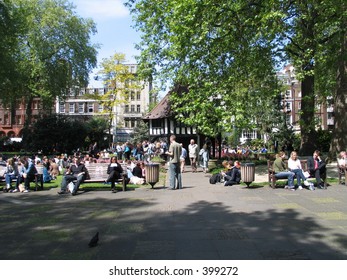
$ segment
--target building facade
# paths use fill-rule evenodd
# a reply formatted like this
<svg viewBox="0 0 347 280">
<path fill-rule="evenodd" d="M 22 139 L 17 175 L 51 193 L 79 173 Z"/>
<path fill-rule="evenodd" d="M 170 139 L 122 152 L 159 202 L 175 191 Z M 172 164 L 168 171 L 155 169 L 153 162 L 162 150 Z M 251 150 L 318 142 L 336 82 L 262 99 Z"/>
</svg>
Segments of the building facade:
<svg viewBox="0 0 347 280">
<path fill-rule="evenodd" d="M 286 65 L 281 71 L 276 74 L 280 81 L 282 81 L 286 88 L 281 94 L 282 111 L 286 115 L 287 125 L 292 126 L 295 132 L 300 132 L 300 125 L 299 125 L 301 110 L 302 95 L 301 92 L 301 83 L 296 77 L 295 69 L 293 65 Z M 328 97 L 324 103 L 320 104 L 317 103 L 315 108 L 316 128 L 318 129 L 327 130 L 331 130 L 334 126 L 334 113 L 333 102 L 332 97 Z"/>
<path fill-rule="evenodd" d="M 148 109 L 150 102 L 150 92 L 152 89 L 152 85 L 143 81 L 136 81 L 138 84 L 137 89 L 131 90 L 128 95 L 126 102 L 115 105 L 112 109 L 112 132 L 114 142 L 124 142 L 130 140 L 130 135 Z M 108 88 L 77 88 L 70 89 L 65 99 L 57 99 L 54 107 L 50 111 L 72 118 L 86 121 L 95 116 L 101 116 L 108 118 L 109 114 L 105 112 L 102 104 L 97 99 L 92 99 L 87 95 L 97 93 L 101 95 L 107 93 Z M 0 99 L 0 136 L 17 137 L 22 137 L 22 131 L 27 118 L 26 113 L 26 104 L 23 99 L 18 101 L 14 106 L 6 106 L 2 104 Z M 42 102 L 40 98 L 34 98 L 31 106 L 32 122 L 44 113 L 42 107 Z M 136 76 L 137 68 L 137 64 L 127 64 L 130 73 Z M 113 96 L 109 98 L 117 98 Z"/>
<path fill-rule="evenodd" d="M 143 115 L 147 112 L 150 102 L 150 92 L 152 89 L 152 84 L 142 81 L 129 81 L 137 84 L 136 89 L 131 89 L 125 101 L 120 103 L 114 102 L 116 104 L 111 108 L 112 122 L 112 127 L 111 132 L 113 136 L 113 142 L 125 142 L 129 140 L 134 129 L 142 119 Z M 89 96 L 93 94 L 103 95 L 108 92 L 108 88 L 83 88 L 81 89 L 72 89 L 64 100 L 57 100 L 56 107 L 56 113 L 73 118 L 87 121 L 89 119 L 95 116 L 102 116 L 109 119 L 110 112 L 105 109 L 102 103 L 95 99 L 91 99 Z M 137 64 L 128 64 L 129 72 L 136 75 L 137 68 Z M 110 98 L 118 98 L 117 95 L 110 95 Z"/>
<path fill-rule="evenodd" d="M 16 103 L 12 105 L 7 105 L 3 104 L 0 99 L 0 137 L 21 138 L 22 136 L 22 131 L 24 127 L 24 124 L 27 119 L 27 115 L 26 112 L 27 108 L 27 104 L 23 97 L 22 99 L 18 99 Z M 33 98 L 31 105 L 31 118 L 32 118 L 30 122 L 34 122 L 38 117 L 44 113 L 41 98 Z"/>
</svg>

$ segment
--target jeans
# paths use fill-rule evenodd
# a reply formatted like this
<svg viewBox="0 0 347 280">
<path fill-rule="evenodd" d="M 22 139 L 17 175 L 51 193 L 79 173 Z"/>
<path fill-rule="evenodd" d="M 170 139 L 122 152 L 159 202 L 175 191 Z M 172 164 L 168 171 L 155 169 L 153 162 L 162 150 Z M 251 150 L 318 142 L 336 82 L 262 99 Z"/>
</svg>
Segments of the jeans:
<svg viewBox="0 0 347 280">
<path fill-rule="evenodd" d="M 303 173 L 302 169 L 293 169 L 295 170 L 291 170 L 291 172 L 295 173 L 297 180 L 298 187 L 299 186 L 301 186 L 301 180 L 306 181 L 306 178 Z"/>
<path fill-rule="evenodd" d="M 177 179 L 177 189 L 182 189 L 182 180 L 181 176 L 180 163 L 170 163 L 169 165 L 170 175 L 169 180 L 171 189 L 175 189 L 176 181 Z"/>
<path fill-rule="evenodd" d="M 17 176 L 8 174 L 6 174 L 5 177 L 6 184 L 10 186 L 11 188 L 11 183 L 13 179 L 17 178 Z"/>
<path fill-rule="evenodd" d="M 294 177 L 295 173 L 290 171 L 285 171 L 281 172 L 275 174 L 276 179 L 288 179 L 288 186 L 294 186 Z"/>
<path fill-rule="evenodd" d="M 73 190 L 73 193 L 77 191 L 80 185 L 83 181 L 84 179 L 84 175 L 81 175 L 77 177 L 76 175 L 68 174 L 64 176 L 61 183 L 61 191 L 66 191 L 67 187 L 67 185 L 71 182 L 75 180 L 77 180 Z"/>
</svg>

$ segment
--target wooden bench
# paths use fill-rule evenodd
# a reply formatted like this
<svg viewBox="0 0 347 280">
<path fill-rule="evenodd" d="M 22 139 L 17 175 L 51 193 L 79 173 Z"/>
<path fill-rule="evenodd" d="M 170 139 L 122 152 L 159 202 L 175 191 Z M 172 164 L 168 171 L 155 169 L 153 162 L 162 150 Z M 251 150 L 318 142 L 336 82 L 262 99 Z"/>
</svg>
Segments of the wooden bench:
<svg viewBox="0 0 347 280">
<path fill-rule="evenodd" d="M 89 183 L 95 183 L 106 182 L 104 181 L 108 178 L 107 169 L 109 164 L 107 163 L 90 163 L 85 165 L 88 171 L 90 178 L 91 179 L 88 179 L 84 180 L 82 184 Z M 121 163 L 121 165 L 123 169 L 123 173 L 121 174 L 121 178 L 115 181 L 122 184 L 122 191 L 126 191 L 128 179 L 127 172 L 127 165 L 123 163 Z"/>
<path fill-rule="evenodd" d="M 276 184 L 277 180 L 288 180 L 286 179 L 278 179 L 275 177 L 275 173 L 273 167 L 274 160 L 269 160 L 267 161 L 268 169 L 268 181 L 271 188 L 276 188 Z M 303 172 L 308 171 L 307 160 L 300 160 L 303 171 Z M 324 187 L 326 187 L 326 172 L 321 175 L 321 178 L 324 183 Z M 288 163 L 288 160 L 284 160 L 286 167 Z M 310 176 L 309 178 L 311 178 Z"/>
<path fill-rule="evenodd" d="M 35 189 L 36 191 L 40 189 L 43 190 L 43 166 L 35 166 L 37 171 L 34 175 L 34 179 L 31 181 L 35 183 Z M 5 166 L 0 166 L 0 182 L 5 181 L 5 177 L 1 175 L 4 173 L 4 172 L 6 168 Z M 12 182 L 16 182 L 17 181 L 17 177 L 16 177 L 12 179 Z M 4 187 L 3 190 L 5 190 Z M 40 183 L 40 187 L 39 185 Z"/>
<path fill-rule="evenodd" d="M 337 163 L 338 174 L 339 184 L 346 184 L 347 174 L 347 168 L 343 166 L 340 166 L 338 162 Z"/>
</svg>

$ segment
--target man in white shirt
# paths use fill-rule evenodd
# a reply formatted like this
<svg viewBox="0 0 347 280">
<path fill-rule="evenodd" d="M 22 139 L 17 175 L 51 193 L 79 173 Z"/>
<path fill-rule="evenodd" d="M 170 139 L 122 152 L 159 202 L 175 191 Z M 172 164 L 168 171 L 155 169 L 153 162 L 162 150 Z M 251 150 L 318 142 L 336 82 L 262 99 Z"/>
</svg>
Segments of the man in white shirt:
<svg viewBox="0 0 347 280">
<path fill-rule="evenodd" d="M 188 144 L 189 157 L 192 170 L 192 172 L 197 172 L 197 163 L 198 150 L 198 146 L 195 142 L 194 139 L 191 139 L 190 142 L 189 146 Z"/>
</svg>

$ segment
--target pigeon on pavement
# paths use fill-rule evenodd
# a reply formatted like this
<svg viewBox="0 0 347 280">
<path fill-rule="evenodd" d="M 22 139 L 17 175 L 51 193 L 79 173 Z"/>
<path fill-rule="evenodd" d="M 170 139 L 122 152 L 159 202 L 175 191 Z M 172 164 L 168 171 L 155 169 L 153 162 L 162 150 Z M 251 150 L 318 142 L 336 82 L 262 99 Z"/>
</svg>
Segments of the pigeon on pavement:
<svg viewBox="0 0 347 280">
<path fill-rule="evenodd" d="M 97 232 L 92 238 L 89 243 L 88 245 L 89 247 L 93 247 L 97 246 L 97 244 L 99 240 L 99 232 Z"/>
</svg>

